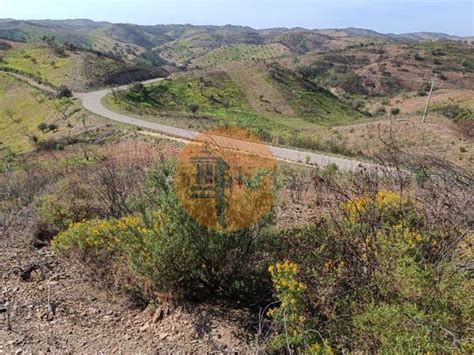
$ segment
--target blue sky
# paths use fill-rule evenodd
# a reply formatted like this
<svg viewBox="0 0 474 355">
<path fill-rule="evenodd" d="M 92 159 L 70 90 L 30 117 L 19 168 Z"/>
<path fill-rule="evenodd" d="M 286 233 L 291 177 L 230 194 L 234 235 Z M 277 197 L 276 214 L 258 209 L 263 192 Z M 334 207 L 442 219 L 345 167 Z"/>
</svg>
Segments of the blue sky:
<svg viewBox="0 0 474 355">
<path fill-rule="evenodd" d="M 221 25 L 226 24 L 247 25 L 255 28 L 284 27 L 326 28 L 359 27 L 372 29 L 381 32 L 399 33 L 421 31 L 443 32 L 451 34 L 470 36 L 474 35 L 473 14 L 473 1 L 457 0 L 285 0 L 135 0 L 0 0 L 0 18 L 35 19 L 45 19 L 86 18 L 97 20 L 143 24 L 176 23 L 209 24 Z"/>
</svg>

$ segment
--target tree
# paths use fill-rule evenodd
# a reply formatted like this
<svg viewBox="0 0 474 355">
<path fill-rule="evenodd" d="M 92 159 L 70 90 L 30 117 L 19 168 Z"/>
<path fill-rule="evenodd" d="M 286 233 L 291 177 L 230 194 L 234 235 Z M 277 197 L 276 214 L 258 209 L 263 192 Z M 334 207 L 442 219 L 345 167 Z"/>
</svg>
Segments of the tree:
<svg viewBox="0 0 474 355">
<path fill-rule="evenodd" d="M 84 128 L 87 128 L 87 115 L 85 114 L 81 114 L 80 119 L 81 123 L 83 124 Z"/>
<path fill-rule="evenodd" d="M 64 97 L 62 98 L 54 101 L 54 109 L 59 113 L 60 113 L 63 119 L 66 119 L 72 114 L 68 112 L 70 107 L 73 105 L 73 100 L 69 97 Z"/>
<path fill-rule="evenodd" d="M 61 85 L 59 88 L 56 96 L 58 97 L 56 98 L 68 98 L 72 97 L 72 93 L 71 89 L 64 85 Z"/>
<path fill-rule="evenodd" d="M 8 108 L 3 111 L 4 115 L 14 123 L 20 123 L 21 120 L 20 119 L 15 117 L 15 112 L 11 109 Z"/>
</svg>

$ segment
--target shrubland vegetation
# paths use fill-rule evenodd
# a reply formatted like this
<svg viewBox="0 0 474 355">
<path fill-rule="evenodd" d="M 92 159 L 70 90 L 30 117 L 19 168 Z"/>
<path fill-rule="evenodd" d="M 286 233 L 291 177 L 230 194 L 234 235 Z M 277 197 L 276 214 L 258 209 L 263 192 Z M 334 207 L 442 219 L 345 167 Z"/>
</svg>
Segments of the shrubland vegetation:
<svg viewBox="0 0 474 355">
<path fill-rule="evenodd" d="M 471 281 L 469 269 L 471 235 L 472 174 L 443 161 L 425 157 L 421 161 L 391 147 L 379 162 L 392 166 L 378 175 L 362 171 L 352 176 L 333 168 L 310 170 L 290 167 L 277 170 L 277 195 L 286 191 L 301 197 L 295 200 L 303 205 L 302 195 L 315 195 L 320 213 L 298 225 L 280 225 L 277 206 L 256 225 L 233 232 L 218 232 L 198 224 L 179 204 L 174 189 L 174 161 L 148 153 L 129 151 L 124 154 L 107 153 L 83 155 L 80 151 L 58 163 L 16 163 L 0 176 L 2 225 L 4 237 L 22 221 L 21 214 L 32 210 L 37 221 L 35 235 L 41 241 L 52 239 L 52 247 L 59 254 L 88 266 L 87 271 L 102 281 L 104 286 L 116 288 L 142 305 L 159 300 L 206 302 L 215 301 L 227 302 L 237 300 L 254 313 L 259 325 L 255 329 L 266 349 L 319 353 L 351 351 L 374 352 L 469 352 L 472 348 L 469 332 L 472 315 Z"/>
<path fill-rule="evenodd" d="M 240 45 L 220 47 L 208 53 L 193 63 L 200 67 L 206 67 L 233 62 L 254 61 L 268 59 L 278 57 L 284 55 L 288 51 L 285 46 L 273 45 L 264 45 L 242 44 Z"/>
<path fill-rule="evenodd" d="M 47 130 L 38 128 L 41 125 L 58 124 L 59 119 L 59 113 L 55 108 L 55 102 L 59 103 L 61 99 L 55 99 L 49 95 L 27 85 L 20 80 L 9 75 L 0 73 L 0 130 L 1 136 L 0 140 L 3 146 L 15 152 L 19 152 L 31 150 L 39 141 L 49 138 L 52 135 Z M 71 113 L 69 107 L 68 110 L 67 114 Z"/>
<path fill-rule="evenodd" d="M 272 66 L 269 71 L 271 79 L 277 82 L 288 99 L 304 118 L 315 123 L 323 124 L 326 123 L 332 124 L 339 123 L 345 123 L 359 119 L 364 118 L 364 114 L 339 99 L 333 94 L 325 88 L 312 81 L 306 80 L 285 69 L 278 66 Z"/>
<path fill-rule="evenodd" d="M 473 303 L 472 299 L 473 175 L 469 168 L 473 120 L 470 101 L 452 89 L 472 90 L 472 44 L 449 42 L 395 42 L 391 37 L 361 37 L 361 30 L 291 31 L 258 31 L 243 27 L 151 26 L 96 24 L 92 31 L 82 22 L 66 21 L 53 30 L 31 23 L 9 26 L 0 21 L 0 37 L 25 41 L 42 41 L 42 44 L 0 42 L 0 68 L 26 75 L 56 88 L 57 94 L 46 94 L 9 75 L 0 73 L 0 237 L 5 239 L 27 234 L 35 248 L 50 246 L 56 255 L 75 263 L 103 288 L 121 293 L 141 309 L 162 302 L 223 304 L 226 308 L 243 307 L 254 317 L 247 327 L 257 337 L 260 351 L 317 354 L 344 353 L 472 353 Z M 379 165 L 379 171 L 342 172 L 332 165 L 326 168 L 280 165 L 275 174 L 274 207 L 257 224 L 232 232 L 217 231 L 199 224 L 181 206 L 175 190 L 176 157 L 180 144 L 145 143 L 128 129 L 88 126 L 89 119 L 72 96 L 70 80 L 82 79 L 81 88 L 128 82 L 166 74 L 159 67 L 169 64 L 193 70 L 147 86 L 137 83 L 106 98 L 106 105 L 147 119 L 153 115 L 175 126 L 197 129 L 235 125 L 248 129 L 267 142 L 346 155 L 365 154 L 360 146 L 379 144 L 370 158 Z M 418 107 L 423 108 L 431 77 L 438 74 L 437 90 L 458 95 L 458 99 L 438 99 L 430 109 L 428 123 L 420 127 Z M 236 81 L 242 61 L 261 76 L 255 82 Z M 257 86 L 263 82 L 273 90 L 250 91 L 256 94 L 251 103 L 245 84 Z M 441 151 L 455 150 L 457 158 L 446 161 L 431 148 Z M 432 151 L 433 155 L 416 155 L 419 146 Z M 466 170 L 452 163 L 457 159 L 466 163 Z M 397 144 L 414 153 L 407 155 Z M 219 64 L 219 70 L 208 69 Z"/>
</svg>

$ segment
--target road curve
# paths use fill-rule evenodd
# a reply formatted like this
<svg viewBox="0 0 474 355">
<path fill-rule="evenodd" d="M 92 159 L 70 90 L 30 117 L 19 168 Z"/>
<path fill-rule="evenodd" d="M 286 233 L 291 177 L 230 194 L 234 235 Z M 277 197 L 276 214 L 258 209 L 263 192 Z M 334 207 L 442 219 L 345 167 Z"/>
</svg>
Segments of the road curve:
<svg viewBox="0 0 474 355">
<path fill-rule="evenodd" d="M 82 101 L 84 108 L 100 116 L 119 122 L 159 132 L 165 136 L 183 139 L 189 142 L 197 138 L 200 133 L 196 131 L 155 123 L 135 118 L 112 111 L 103 106 L 102 99 L 108 94 L 112 92 L 112 88 L 97 91 L 82 93 L 74 93 L 74 96 Z M 300 150 L 267 145 L 274 158 L 279 160 L 302 164 L 323 167 L 333 164 L 337 166 L 341 170 L 354 172 L 364 168 L 374 171 L 378 170 L 378 165 L 356 160 Z M 29 85 L 52 94 L 56 93 L 55 89 L 37 82 L 33 79 L 19 74 L 6 71 L 0 71 L 26 81 Z M 221 143 L 228 144 L 241 150 L 250 149 L 249 152 L 256 152 L 250 148 L 253 145 L 248 142 L 232 139 L 226 139 Z M 164 78 L 157 78 L 141 82 L 147 84 L 162 80 Z M 129 85 L 123 85 L 114 89 L 126 89 Z M 219 142 L 223 137 L 211 137 Z"/>
<path fill-rule="evenodd" d="M 102 99 L 108 94 L 112 92 L 112 89 L 104 89 L 98 91 L 83 93 L 75 93 L 76 97 L 82 100 L 84 108 L 100 116 L 119 122 L 136 126 L 142 128 L 157 131 L 164 135 L 189 140 L 194 140 L 200 133 L 194 130 L 184 129 L 143 120 L 132 117 L 112 111 L 103 106 Z M 294 149 L 275 146 L 267 145 L 275 158 L 279 160 L 318 166 L 323 167 L 333 164 L 337 166 L 341 170 L 354 172 L 364 168 L 371 170 L 376 170 L 376 165 L 369 163 L 356 160 Z M 233 145 L 237 145 L 241 149 L 245 150 L 244 146 L 248 146 L 248 142 L 233 140 Z M 155 82 L 163 79 L 159 78 L 141 82 L 144 84 Z M 128 85 L 115 88 L 117 89 L 125 89 Z"/>
</svg>

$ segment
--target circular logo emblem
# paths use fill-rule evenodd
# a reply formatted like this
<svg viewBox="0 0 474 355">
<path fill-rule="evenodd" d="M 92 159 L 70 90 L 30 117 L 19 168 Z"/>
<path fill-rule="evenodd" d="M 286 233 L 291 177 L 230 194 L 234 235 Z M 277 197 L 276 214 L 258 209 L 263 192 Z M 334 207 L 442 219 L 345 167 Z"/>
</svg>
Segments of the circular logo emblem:
<svg viewBox="0 0 474 355">
<path fill-rule="evenodd" d="M 224 127 L 202 133 L 182 150 L 178 158 L 175 180 L 178 198 L 182 205 L 187 211 L 198 223 L 220 231 L 235 231 L 253 225 L 270 211 L 273 201 L 273 186 L 276 163 L 269 148 L 254 135 L 243 129 Z"/>
</svg>

